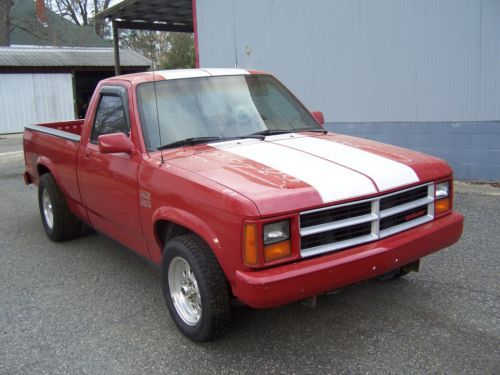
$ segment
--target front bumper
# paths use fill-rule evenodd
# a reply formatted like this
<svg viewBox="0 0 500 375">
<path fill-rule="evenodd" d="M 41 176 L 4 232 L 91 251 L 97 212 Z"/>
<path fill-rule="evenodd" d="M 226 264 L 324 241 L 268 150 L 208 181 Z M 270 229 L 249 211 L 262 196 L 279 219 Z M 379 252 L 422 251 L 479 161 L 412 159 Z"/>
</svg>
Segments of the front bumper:
<svg viewBox="0 0 500 375">
<path fill-rule="evenodd" d="M 285 265 L 261 271 L 237 271 L 233 292 L 241 302 L 255 308 L 267 308 L 281 305 L 306 298 L 375 277 L 415 261 L 431 253 L 449 246 L 459 240 L 463 230 L 463 215 L 454 212 L 450 214 L 431 222 L 383 239 L 378 241 Z"/>
</svg>

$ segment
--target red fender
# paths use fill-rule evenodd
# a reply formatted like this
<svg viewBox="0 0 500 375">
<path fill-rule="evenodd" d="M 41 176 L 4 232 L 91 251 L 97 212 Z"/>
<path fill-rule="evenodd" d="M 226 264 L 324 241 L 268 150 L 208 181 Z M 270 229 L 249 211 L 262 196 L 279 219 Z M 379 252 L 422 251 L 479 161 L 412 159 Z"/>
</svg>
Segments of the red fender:
<svg viewBox="0 0 500 375">
<path fill-rule="evenodd" d="M 221 264 L 221 259 L 220 255 L 222 248 L 219 239 L 211 227 L 208 226 L 207 223 L 201 220 L 196 216 L 186 211 L 172 207 L 161 207 L 156 209 L 152 217 L 152 221 L 153 227 L 156 227 L 156 223 L 161 220 L 165 220 L 170 221 L 189 229 L 203 239 L 212 250 Z M 161 243 L 160 239 L 157 238 L 157 242 Z"/>
<path fill-rule="evenodd" d="M 37 172 L 37 186 L 40 178 L 40 176 L 38 176 L 38 168 L 40 165 L 46 167 L 54 177 L 58 186 L 64 191 L 62 192 L 66 194 L 66 193 L 61 186 L 60 182 L 60 178 L 58 173 L 56 164 L 51 161 L 51 160 L 44 156 L 39 156 L 36 162 Z"/>
</svg>

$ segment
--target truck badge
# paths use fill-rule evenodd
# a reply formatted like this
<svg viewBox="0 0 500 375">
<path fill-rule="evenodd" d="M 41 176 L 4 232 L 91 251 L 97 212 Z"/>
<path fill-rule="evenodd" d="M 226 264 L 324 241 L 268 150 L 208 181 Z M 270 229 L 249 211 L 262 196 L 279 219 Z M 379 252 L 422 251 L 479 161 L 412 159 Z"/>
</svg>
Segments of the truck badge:
<svg viewBox="0 0 500 375">
<path fill-rule="evenodd" d="M 140 204 L 142 207 L 150 209 L 151 207 L 151 194 L 150 192 L 141 190 L 140 193 Z"/>
</svg>

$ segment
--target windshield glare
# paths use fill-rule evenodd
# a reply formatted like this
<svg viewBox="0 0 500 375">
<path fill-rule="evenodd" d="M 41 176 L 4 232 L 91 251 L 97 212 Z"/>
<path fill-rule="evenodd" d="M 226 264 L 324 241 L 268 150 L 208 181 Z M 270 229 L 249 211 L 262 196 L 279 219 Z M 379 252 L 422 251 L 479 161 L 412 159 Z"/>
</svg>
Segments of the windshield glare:
<svg viewBox="0 0 500 375">
<path fill-rule="evenodd" d="M 202 137 L 221 137 L 219 138 L 242 137 L 254 133 L 267 130 L 288 130 L 321 129 L 307 110 L 290 93 L 287 89 L 271 76 L 265 75 L 239 75 L 234 76 L 200 77 L 156 82 L 156 88 L 152 82 L 139 85 L 137 90 L 139 110 L 144 137 L 148 149 L 156 149 L 161 146 L 189 138 Z"/>
</svg>

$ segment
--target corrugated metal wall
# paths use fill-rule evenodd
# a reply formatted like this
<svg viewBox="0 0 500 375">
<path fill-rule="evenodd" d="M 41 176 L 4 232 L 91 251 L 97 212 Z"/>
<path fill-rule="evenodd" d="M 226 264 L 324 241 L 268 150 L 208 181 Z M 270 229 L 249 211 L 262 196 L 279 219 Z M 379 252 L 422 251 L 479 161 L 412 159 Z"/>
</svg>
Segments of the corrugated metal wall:
<svg viewBox="0 0 500 375">
<path fill-rule="evenodd" d="M 268 70 L 274 73 L 301 96 L 308 106 L 323 109 L 327 121 L 356 122 L 435 121 L 471 121 L 500 119 L 500 0 L 216 0 L 197 0 L 200 66 L 237 66 Z"/>
<path fill-rule="evenodd" d="M 275 74 L 300 97 L 309 108 L 322 110 L 332 130 L 371 138 L 375 128 L 379 140 L 426 150 L 449 161 L 458 173 L 459 178 L 500 179 L 500 133 L 493 130 L 500 120 L 500 0 L 197 0 L 197 11 L 200 66 L 205 67 L 240 67 L 266 70 Z M 426 137 L 436 137 L 431 124 L 439 124 L 440 137 L 452 134 L 458 143 L 445 142 L 429 151 L 425 142 Z M 471 142 L 461 135 L 475 133 L 487 142 Z M 474 155 L 469 161 L 460 156 L 460 150 L 466 150 Z M 401 125 L 396 136 L 390 136 L 396 123 Z M 416 123 L 430 124 L 421 128 Z"/>
<path fill-rule="evenodd" d="M 25 125 L 43 122 L 61 121 L 74 119 L 73 88 L 71 74 L 4 74 L 0 73 L 0 134 L 22 132 Z"/>
<path fill-rule="evenodd" d="M 449 162 L 453 169 L 455 177 L 459 179 L 486 180 L 500 181 L 500 121 L 484 121 L 472 122 L 461 122 L 389 123 L 330 123 L 326 125 L 327 129 L 334 132 L 346 134 L 401 146 L 437 156 Z"/>
</svg>

